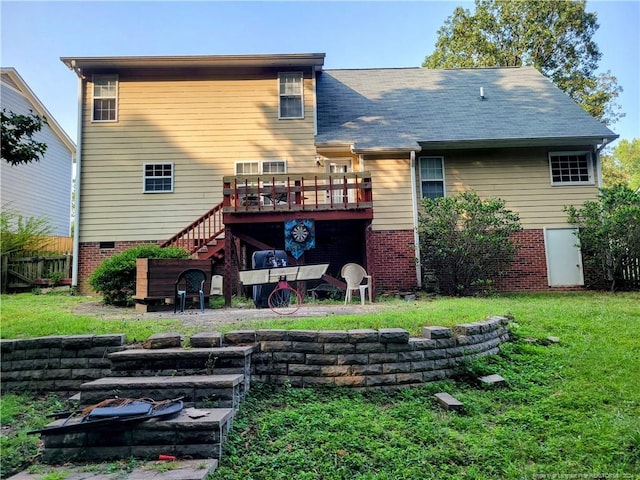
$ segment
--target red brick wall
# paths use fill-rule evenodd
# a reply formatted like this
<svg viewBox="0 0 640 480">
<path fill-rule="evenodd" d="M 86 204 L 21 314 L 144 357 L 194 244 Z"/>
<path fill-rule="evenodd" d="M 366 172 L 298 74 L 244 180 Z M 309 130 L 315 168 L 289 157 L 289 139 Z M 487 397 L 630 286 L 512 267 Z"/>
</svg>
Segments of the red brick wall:
<svg viewBox="0 0 640 480">
<path fill-rule="evenodd" d="M 380 293 L 397 290 L 406 291 L 413 291 L 416 287 L 416 255 L 413 230 L 393 230 L 391 231 L 370 231 L 367 240 L 367 252 L 369 256 L 367 263 L 369 273 L 373 275 L 375 286 L 375 292 Z"/>
<path fill-rule="evenodd" d="M 148 244 L 151 242 L 137 241 L 125 241 L 121 242 L 114 242 L 114 248 L 100 249 L 100 242 L 94 242 L 80 243 L 79 247 L 78 264 L 78 287 L 81 294 L 96 294 L 91 288 L 87 281 L 92 272 L 106 259 L 131 247 L 143 244 Z"/>
<path fill-rule="evenodd" d="M 404 290 L 409 291 L 416 287 L 414 238 L 412 230 L 400 230 L 396 231 L 373 231 L 368 238 L 369 269 L 373 272 L 377 293 L 388 291 Z M 567 288 L 551 288 L 548 285 L 544 239 L 543 229 L 528 229 L 514 235 L 514 239 L 521 247 L 512 265 L 503 278 L 497 279 L 495 285 L 498 291 L 505 292 L 511 292 L 572 290 L 581 289 L 581 287 Z"/>
<path fill-rule="evenodd" d="M 520 245 L 521 247 L 511 267 L 507 272 L 505 276 L 496 280 L 496 287 L 498 291 L 507 292 L 540 291 L 549 290 L 547 275 L 546 261 L 544 239 L 544 234 L 542 229 L 527 229 L 513 235 L 513 241 Z"/>
</svg>

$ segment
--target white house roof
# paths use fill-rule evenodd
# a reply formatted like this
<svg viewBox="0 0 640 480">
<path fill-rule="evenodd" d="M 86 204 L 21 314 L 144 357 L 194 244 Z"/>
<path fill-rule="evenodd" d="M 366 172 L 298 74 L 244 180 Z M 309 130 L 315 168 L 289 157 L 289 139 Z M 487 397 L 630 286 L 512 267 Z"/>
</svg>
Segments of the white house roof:
<svg viewBox="0 0 640 480">
<path fill-rule="evenodd" d="M 614 140 L 617 135 L 591 116 L 533 67 L 514 68 L 453 69 L 439 70 L 420 68 L 325 70 L 317 76 L 318 124 L 317 146 L 349 145 L 357 152 L 384 150 L 419 150 L 423 148 L 471 148 L 481 146 L 520 146 L 574 144 L 598 144 Z"/>
<path fill-rule="evenodd" d="M 21 77 L 15 68 L 11 67 L 0 67 L 0 73 L 2 78 L 2 82 L 11 87 L 17 90 L 28 99 L 36 113 L 40 116 L 46 118 L 48 125 L 55 134 L 60 140 L 71 152 L 75 157 L 76 149 L 76 145 L 64 130 L 58 123 L 53 116 Z"/>
</svg>

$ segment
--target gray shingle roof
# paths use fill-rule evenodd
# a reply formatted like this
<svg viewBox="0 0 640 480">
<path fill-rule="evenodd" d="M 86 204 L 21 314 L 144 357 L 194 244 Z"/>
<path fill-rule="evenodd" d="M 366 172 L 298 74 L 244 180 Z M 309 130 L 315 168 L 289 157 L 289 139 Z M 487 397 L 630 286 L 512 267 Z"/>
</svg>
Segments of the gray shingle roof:
<svg viewBox="0 0 640 480">
<path fill-rule="evenodd" d="M 376 149 L 415 149 L 419 143 L 430 142 L 456 143 L 460 142 L 501 141 L 539 142 L 548 139 L 592 140 L 606 138 L 611 141 L 617 137 L 613 132 L 589 115 L 570 98 L 533 67 L 507 68 L 436 70 L 419 68 L 342 70 L 325 70 L 317 76 L 318 120 L 318 134 L 316 140 L 317 145 L 342 144 L 353 144 L 357 150 Z M 480 87 L 484 90 L 485 100 L 480 99 Z"/>
</svg>

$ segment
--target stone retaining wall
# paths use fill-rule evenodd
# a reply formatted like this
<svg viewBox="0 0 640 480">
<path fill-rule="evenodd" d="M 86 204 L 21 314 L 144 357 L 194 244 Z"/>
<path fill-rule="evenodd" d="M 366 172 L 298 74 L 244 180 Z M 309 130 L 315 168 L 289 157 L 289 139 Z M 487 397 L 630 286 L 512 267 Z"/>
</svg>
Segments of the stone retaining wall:
<svg viewBox="0 0 640 480">
<path fill-rule="evenodd" d="M 406 330 L 396 328 L 344 330 L 251 330 L 227 332 L 221 338 L 220 334 L 211 334 L 214 347 L 222 340 L 223 345 L 255 345 L 255 351 L 251 355 L 251 381 L 278 384 L 288 383 L 294 387 L 316 386 L 330 384 L 358 388 L 396 388 L 400 386 L 416 385 L 452 376 L 459 364 L 479 356 L 498 353 L 499 345 L 509 339 L 508 319 L 504 317 L 492 317 L 484 321 L 449 327 L 424 327 L 422 338 L 411 338 Z M 66 393 L 78 391 L 81 384 L 113 375 L 108 354 L 127 349 L 124 335 L 104 335 L 54 336 L 20 340 L 1 340 L 1 382 L 3 391 L 26 390 Z"/>
<path fill-rule="evenodd" d="M 465 361 L 484 355 L 497 353 L 500 344 L 508 340 L 508 319 L 503 317 L 491 317 L 485 321 L 456 326 L 452 329 L 443 327 L 424 327 L 422 338 L 410 338 L 406 330 L 395 328 L 375 330 L 365 329 L 341 331 L 284 330 L 235 331 L 224 334 L 223 342 L 227 345 L 257 345 L 256 351 L 252 356 L 252 381 L 279 384 L 288 383 L 296 387 L 325 385 L 330 384 L 358 388 L 394 388 L 400 386 L 416 385 L 453 376 L 456 367 Z"/>
<path fill-rule="evenodd" d="M 30 339 L 0 340 L 1 361 L 0 362 L 2 391 L 21 390 L 43 391 L 65 393 L 77 391 L 82 383 L 110 375 L 111 365 L 107 354 L 125 349 L 125 336 L 121 334 L 105 335 L 50 336 Z"/>
</svg>

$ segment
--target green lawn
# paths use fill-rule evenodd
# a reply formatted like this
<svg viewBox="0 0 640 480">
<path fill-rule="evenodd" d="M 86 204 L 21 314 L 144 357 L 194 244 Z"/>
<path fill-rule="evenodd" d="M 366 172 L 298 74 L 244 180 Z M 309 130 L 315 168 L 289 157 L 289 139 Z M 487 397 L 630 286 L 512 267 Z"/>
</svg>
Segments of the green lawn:
<svg viewBox="0 0 640 480">
<path fill-rule="evenodd" d="M 403 327 L 415 334 L 425 325 L 445 325 L 480 320 L 489 315 L 514 314 L 515 341 L 505 345 L 500 355 L 469 364 L 458 379 L 395 392 L 358 392 L 339 389 L 305 390 L 254 385 L 237 418 L 221 464 L 212 480 L 289 479 L 521 479 L 550 478 L 640 478 L 640 293 L 565 293 L 504 296 L 486 299 L 439 299 L 414 302 L 390 301 L 382 312 L 374 315 L 297 320 L 283 319 L 247 323 L 243 328 L 320 328 Z M 48 296 L 2 296 L 2 337 L 72 333 L 103 332 L 104 320 L 76 317 L 67 311 L 76 299 L 64 296 L 52 301 Z M 16 403 L 14 396 L 2 396 L 2 423 L 15 425 L 11 438 L 2 436 L 3 457 L 21 431 L 36 422 L 6 412 L 5 404 Z M 464 413 L 447 413 L 437 406 L 432 395 L 439 391 L 447 391 L 466 404 Z M 508 385 L 500 389 L 481 389 L 472 381 L 478 374 L 498 373 L 507 379 Z M 142 338 L 145 330 L 124 320 L 110 333 L 124 333 Z M 180 329 L 173 320 L 143 327 L 151 332 Z M 551 335 L 560 337 L 560 344 L 531 343 L 531 338 L 542 340 Z M 25 458 L 36 451 L 23 448 Z M 32 312 L 23 312 L 20 305 L 30 307 Z M 27 405 L 27 397 L 20 397 L 18 402 Z"/>
</svg>

